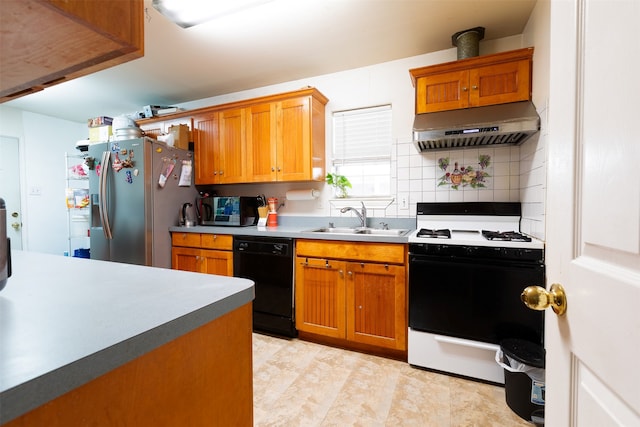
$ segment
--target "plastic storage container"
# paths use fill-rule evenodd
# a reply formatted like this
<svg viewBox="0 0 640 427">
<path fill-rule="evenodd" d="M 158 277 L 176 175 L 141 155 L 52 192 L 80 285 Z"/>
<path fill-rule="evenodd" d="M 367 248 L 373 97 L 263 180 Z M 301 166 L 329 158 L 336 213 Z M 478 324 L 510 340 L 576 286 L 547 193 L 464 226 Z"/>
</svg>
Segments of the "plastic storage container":
<svg viewBox="0 0 640 427">
<path fill-rule="evenodd" d="M 537 425 L 544 425 L 545 373 L 545 352 L 542 346 L 527 341 L 515 339 L 502 340 L 495 360 L 504 368 L 505 380 L 505 393 L 507 405 L 521 418 Z"/>
</svg>

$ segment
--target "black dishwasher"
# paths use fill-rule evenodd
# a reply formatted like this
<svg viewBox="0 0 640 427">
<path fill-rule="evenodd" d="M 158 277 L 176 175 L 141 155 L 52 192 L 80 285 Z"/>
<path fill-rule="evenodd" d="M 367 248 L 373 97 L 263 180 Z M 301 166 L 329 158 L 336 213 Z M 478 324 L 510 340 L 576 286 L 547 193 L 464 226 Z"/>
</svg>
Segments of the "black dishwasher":
<svg viewBox="0 0 640 427">
<path fill-rule="evenodd" d="M 255 298 L 253 302 L 253 330 L 260 331 L 290 337 L 296 337 L 294 301 L 293 273 L 294 269 L 294 239 L 256 236 L 234 236 L 234 249 L 233 253 L 234 271 L 234 276 L 251 279 L 255 284 Z"/>
</svg>

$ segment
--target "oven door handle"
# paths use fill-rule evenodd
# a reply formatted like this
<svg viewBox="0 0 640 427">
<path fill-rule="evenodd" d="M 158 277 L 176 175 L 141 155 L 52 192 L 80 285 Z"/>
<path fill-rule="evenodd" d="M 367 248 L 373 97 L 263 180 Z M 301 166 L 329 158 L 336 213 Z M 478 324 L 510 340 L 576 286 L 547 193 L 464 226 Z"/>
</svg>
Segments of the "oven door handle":
<svg viewBox="0 0 640 427">
<path fill-rule="evenodd" d="M 473 341 L 445 336 L 435 335 L 434 338 L 438 342 L 463 346 L 477 348 L 477 349 L 488 350 L 495 352 L 500 348 L 498 345 Z"/>
</svg>

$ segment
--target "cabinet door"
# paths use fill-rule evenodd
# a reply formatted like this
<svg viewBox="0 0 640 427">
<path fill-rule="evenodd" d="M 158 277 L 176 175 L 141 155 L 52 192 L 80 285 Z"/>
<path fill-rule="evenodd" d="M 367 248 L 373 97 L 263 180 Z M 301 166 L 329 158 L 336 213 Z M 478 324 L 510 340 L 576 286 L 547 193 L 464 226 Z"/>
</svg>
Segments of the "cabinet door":
<svg viewBox="0 0 640 427">
<path fill-rule="evenodd" d="M 345 301 L 344 274 L 346 264 L 342 261 L 297 257 L 296 262 L 296 326 L 298 330 L 338 338 L 345 338 Z"/>
<path fill-rule="evenodd" d="M 218 140 L 218 113 L 212 113 L 204 116 L 194 117 L 194 156 L 195 184 L 199 185 L 204 184 L 214 184 L 218 183 L 218 166 L 217 162 Z"/>
<path fill-rule="evenodd" d="M 303 97 L 278 102 L 277 117 L 278 125 L 276 138 L 277 144 L 276 150 L 278 158 L 276 167 L 279 181 L 296 181 L 312 179 L 312 155 L 310 97 Z"/>
<path fill-rule="evenodd" d="M 178 247 L 172 247 L 172 268 L 178 270 L 197 272 L 201 272 L 201 266 L 200 249 L 196 248 Z"/>
<path fill-rule="evenodd" d="M 219 166 L 218 179 L 219 183 L 242 183 L 245 179 L 245 109 L 240 108 L 232 110 L 223 111 L 219 113 L 219 131 L 218 154 L 218 162 Z"/>
<path fill-rule="evenodd" d="M 352 341 L 399 350 L 406 350 L 407 323 L 405 266 L 364 263 L 348 263 L 346 267 L 346 291 L 347 339 Z"/>
<path fill-rule="evenodd" d="M 461 70 L 422 77 L 417 79 L 416 88 L 416 114 L 431 112 L 450 110 L 469 107 L 469 71 L 465 70 Z"/>
<path fill-rule="evenodd" d="M 202 250 L 200 255 L 202 259 L 203 266 L 201 272 L 209 274 L 215 274 L 233 277 L 233 253 L 230 251 L 206 250 Z"/>
<path fill-rule="evenodd" d="M 470 106 L 478 106 L 491 105 L 526 100 L 530 99 L 531 86 L 530 75 L 530 60 L 521 60 L 519 61 L 502 63 L 478 68 L 470 70 L 470 97 L 469 102 Z"/>
<path fill-rule="evenodd" d="M 247 108 L 246 137 L 247 169 L 247 182 L 268 182 L 277 180 L 276 169 L 277 165 L 276 146 L 276 103 L 266 103 Z"/>
</svg>

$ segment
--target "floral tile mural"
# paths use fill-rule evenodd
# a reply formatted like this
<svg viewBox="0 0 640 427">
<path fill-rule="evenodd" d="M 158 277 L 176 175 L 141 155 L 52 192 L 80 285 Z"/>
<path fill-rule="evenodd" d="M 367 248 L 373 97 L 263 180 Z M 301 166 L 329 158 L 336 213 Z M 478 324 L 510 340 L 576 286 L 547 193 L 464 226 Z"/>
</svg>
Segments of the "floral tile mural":
<svg viewBox="0 0 640 427">
<path fill-rule="evenodd" d="M 491 163 L 491 156 L 486 154 L 479 154 L 478 159 L 477 166 L 471 164 L 465 165 L 460 161 L 454 159 L 452 168 L 450 157 L 443 157 L 438 159 L 438 167 L 444 174 L 439 178 L 438 187 L 447 186 L 454 190 L 467 187 L 474 189 L 486 188 L 489 184 L 487 178 L 491 177 L 489 172 Z"/>
</svg>

